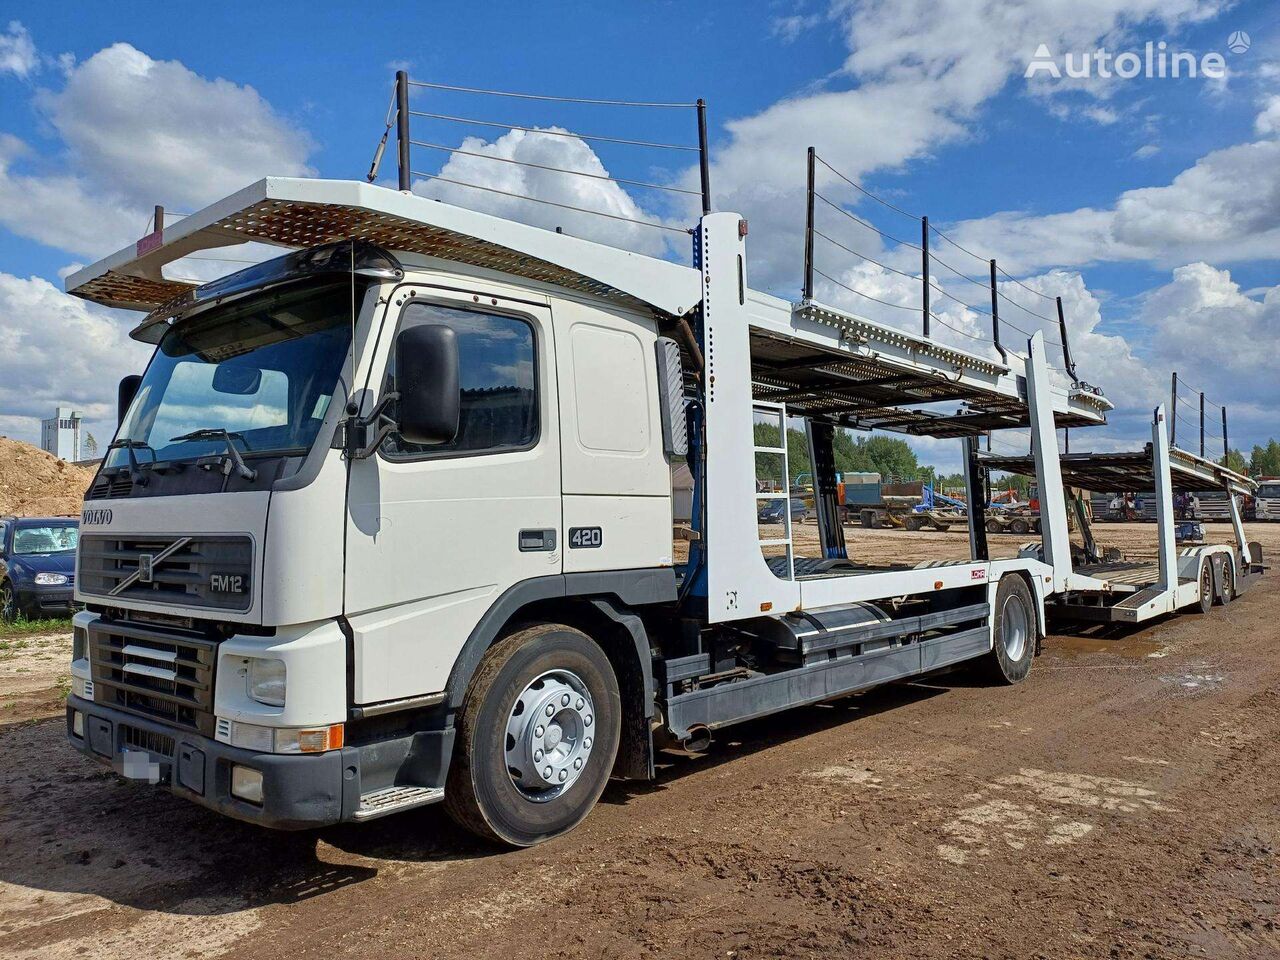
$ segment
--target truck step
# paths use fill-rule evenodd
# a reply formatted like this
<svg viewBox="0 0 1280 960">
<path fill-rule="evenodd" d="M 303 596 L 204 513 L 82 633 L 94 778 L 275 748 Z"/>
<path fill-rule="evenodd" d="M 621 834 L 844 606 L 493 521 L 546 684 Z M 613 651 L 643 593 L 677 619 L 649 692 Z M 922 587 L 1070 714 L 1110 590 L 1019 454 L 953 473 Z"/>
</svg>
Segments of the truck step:
<svg viewBox="0 0 1280 960">
<path fill-rule="evenodd" d="M 360 806 L 352 815 L 352 819 L 357 821 L 371 819 L 437 802 L 444 798 L 444 789 L 439 787 L 405 786 L 390 786 L 362 796 Z"/>
</svg>

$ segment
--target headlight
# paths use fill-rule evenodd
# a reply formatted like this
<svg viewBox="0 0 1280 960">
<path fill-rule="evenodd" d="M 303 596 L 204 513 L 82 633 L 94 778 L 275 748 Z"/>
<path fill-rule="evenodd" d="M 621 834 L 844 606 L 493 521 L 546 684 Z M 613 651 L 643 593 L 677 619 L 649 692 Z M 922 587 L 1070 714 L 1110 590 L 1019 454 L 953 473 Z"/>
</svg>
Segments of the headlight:
<svg viewBox="0 0 1280 960">
<path fill-rule="evenodd" d="M 254 658 L 249 660 L 248 675 L 248 695 L 253 699 L 264 704 L 281 707 L 285 705 L 286 689 L 286 667 L 284 661 L 277 659 L 266 659 Z"/>
<path fill-rule="evenodd" d="M 63 585 L 68 582 L 68 578 L 65 574 L 46 572 L 40 572 L 35 575 L 34 582 L 39 585 Z"/>
</svg>

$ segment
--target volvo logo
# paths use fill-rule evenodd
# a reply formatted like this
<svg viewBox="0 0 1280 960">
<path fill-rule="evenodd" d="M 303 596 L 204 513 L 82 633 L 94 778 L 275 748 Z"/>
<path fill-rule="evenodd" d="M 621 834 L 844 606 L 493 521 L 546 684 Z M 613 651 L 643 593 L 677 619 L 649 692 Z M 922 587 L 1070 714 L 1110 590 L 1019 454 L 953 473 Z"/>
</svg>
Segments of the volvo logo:
<svg viewBox="0 0 1280 960">
<path fill-rule="evenodd" d="M 120 581 L 113 589 L 109 591 L 109 595 L 118 595 L 138 583 L 153 583 L 153 574 L 154 568 L 176 552 L 187 546 L 191 541 L 192 537 L 183 537 L 176 540 L 156 554 L 139 554 L 137 569 Z"/>
<path fill-rule="evenodd" d="M 93 508 L 87 508 L 82 511 L 81 523 L 85 525 L 109 525 L 112 521 L 113 515 L 111 509 Z"/>
</svg>

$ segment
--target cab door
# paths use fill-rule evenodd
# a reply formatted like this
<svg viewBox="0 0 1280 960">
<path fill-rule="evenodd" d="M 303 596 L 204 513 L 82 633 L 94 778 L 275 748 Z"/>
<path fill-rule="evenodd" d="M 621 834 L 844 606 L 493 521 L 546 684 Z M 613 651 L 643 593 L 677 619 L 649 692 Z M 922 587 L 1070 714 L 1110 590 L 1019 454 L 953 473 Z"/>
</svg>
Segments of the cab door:
<svg viewBox="0 0 1280 960">
<path fill-rule="evenodd" d="M 391 298 L 363 412 L 395 386 L 395 335 L 411 324 L 445 324 L 456 332 L 460 364 L 461 414 L 456 439 L 436 446 L 414 446 L 393 431 L 375 455 L 350 462 L 345 577 L 345 608 L 355 637 L 354 701 L 360 705 L 442 691 L 459 650 L 478 621 L 505 589 L 520 581 L 562 572 L 561 472 L 554 342 L 549 304 L 507 298 L 482 289 L 462 293 L 414 283 L 397 289 Z"/>
</svg>

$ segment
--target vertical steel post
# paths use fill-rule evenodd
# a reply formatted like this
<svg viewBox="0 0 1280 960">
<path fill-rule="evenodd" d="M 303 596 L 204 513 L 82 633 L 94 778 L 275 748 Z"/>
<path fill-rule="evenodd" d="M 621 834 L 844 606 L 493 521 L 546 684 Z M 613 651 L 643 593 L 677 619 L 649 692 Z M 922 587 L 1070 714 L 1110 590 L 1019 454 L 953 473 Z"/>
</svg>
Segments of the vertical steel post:
<svg viewBox="0 0 1280 960">
<path fill-rule="evenodd" d="M 1169 422 L 1169 441 L 1171 446 L 1176 446 L 1176 433 L 1178 417 L 1177 394 L 1178 396 L 1178 375 L 1175 370 L 1172 374 L 1171 398 Z"/>
<path fill-rule="evenodd" d="M 712 210 L 709 165 L 709 158 L 706 116 L 706 105 L 704 99 L 700 98 L 696 102 L 699 148 L 699 154 L 703 215 L 710 214 Z"/>
<path fill-rule="evenodd" d="M 1205 453 L 1205 396 L 1202 391 L 1199 395 L 1200 429 L 1200 456 L 1204 459 Z"/>
<path fill-rule="evenodd" d="M 928 236 L 929 232 L 928 217 L 924 216 L 922 220 L 922 241 L 921 246 L 922 256 L 923 310 L 923 334 L 926 339 L 930 336 L 930 323 L 931 317 L 930 300 Z"/>
<path fill-rule="evenodd" d="M 1007 353 L 1001 344 L 998 305 L 997 270 L 997 263 L 995 259 L 989 260 L 990 274 L 991 309 L 993 338 L 994 346 L 1003 359 L 1007 360 Z"/>
<path fill-rule="evenodd" d="M 803 298 L 810 301 L 813 297 L 813 244 L 815 204 L 815 150 L 811 145 L 807 152 L 807 197 L 804 259 Z"/>
<path fill-rule="evenodd" d="M 1076 378 L 1075 365 L 1071 354 L 1062 300 L 1060 296 L 1055 298 L 1063 351 L 1065 369 L 1074 381 Z"/>
<path fill-rule="evenodd" d="M 1224 455 L 1223 466 L 1230 468 L 1229 461 L 1229 455 L 1230 451 L 1228 438 L 1227 417 L 1227 410 L 1225 406 L 1221 407 L 1222 418 L 1223 442 Z"/>
<path fill-rule="evenodd" d="M 155 205 L 154 209 L 153 226 L 153 232 L 163 233 L 165 218 L 165 213 L 163 205 Z"/>
<path fill-rule="evenodd" d="M 1070 437 L 1069 428 L 1064 428 L 1063 434 L 1064 436 L 1064 454 L 1070 454 Z"/>
<path fill-rule="evenodd" d="M 396 74 L 398 169 L 398 188 L 402 191 L 409 191 L 411 187 L 410 133 L 409 126 L 409 85 L 407 71 L 399 70 Z"/>
</svg>

